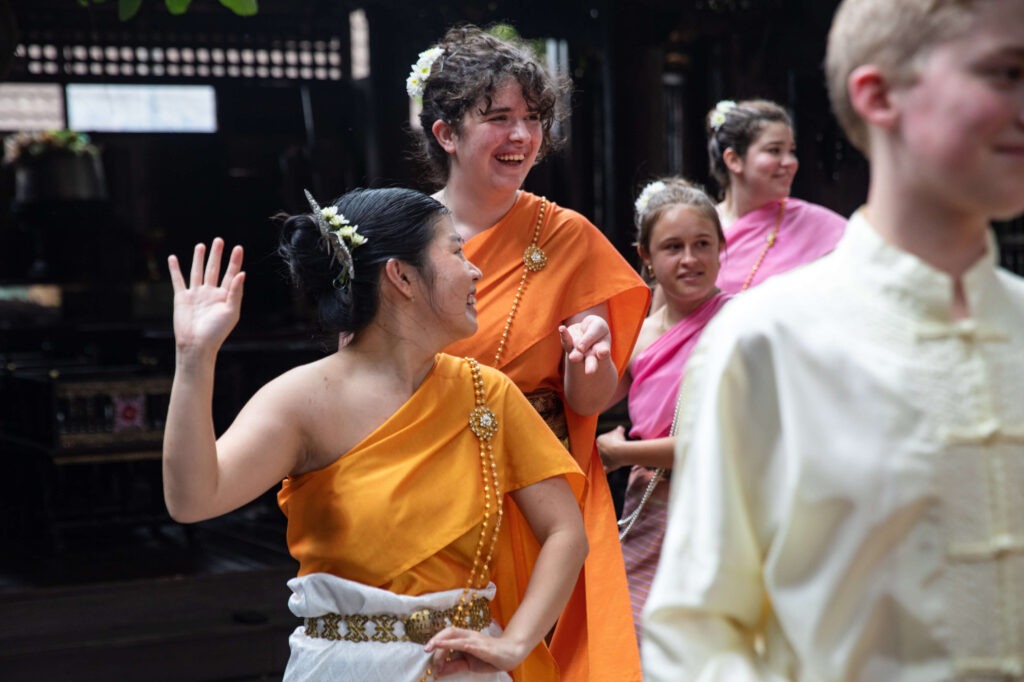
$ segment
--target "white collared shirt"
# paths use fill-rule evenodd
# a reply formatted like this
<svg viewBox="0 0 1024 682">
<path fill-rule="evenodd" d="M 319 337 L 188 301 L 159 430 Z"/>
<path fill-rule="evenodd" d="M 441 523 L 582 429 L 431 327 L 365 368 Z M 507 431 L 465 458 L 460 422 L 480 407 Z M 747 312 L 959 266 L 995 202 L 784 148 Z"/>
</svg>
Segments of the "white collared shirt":
<svg viewBox="0 0 1024 682">
<path fill-rule="evenodd" d="M 695 680 L 909 681 L 1024 679 L 1024 280 L 994 266 L 994 247 L 961 278 L 972 317 L 951 320 L 953 279 L 884 241 L 858 212 L 834 252 L 811 265 L 776 277 L 731 301 L 707 328 L 688 366 L 666 537 L 659 569 L 645 610 L 643 654 L 645 681 Z"/>
</svg>

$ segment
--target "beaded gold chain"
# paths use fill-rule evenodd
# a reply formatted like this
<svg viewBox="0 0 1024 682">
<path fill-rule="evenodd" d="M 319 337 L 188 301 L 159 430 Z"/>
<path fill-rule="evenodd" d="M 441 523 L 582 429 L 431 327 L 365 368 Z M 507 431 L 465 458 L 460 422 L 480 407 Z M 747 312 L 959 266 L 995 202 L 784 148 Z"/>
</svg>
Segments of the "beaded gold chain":
<svg viewBox="0 0 1024 682">
<path fill-rule="evenodd" d="M 507 343 L 513 321 L 519 305 L 530 272 L 539 272 L 547 265 L 547 257 L 543 250 L 537 246 L 539 235 L 546 209 L 547 202 L 546 198 L 542 197 L 537 220 L 531 244 L 526 249 L 523 255 L 524 269 L 507 318 L 494 359 L 493 366 L 498 367 L 499 361 Z"/>
<path fill-rule="evenodd" d="M 498 429 L 498 418 L 485 402 L 486 395 L 479 364 L 474 358 L 465 359 L 471 371 L 474 391 L 475 406 L 469 417 L 469 428 L 480 441 L 480 455 L 484 497 L 484 511 L 480 534 L 467 583 L 456 605 L 452 623 L 452 627 L 463 627 L 468 620 L 471 605 L 469 597 L 474 586 L 481 590 L 489 580 L 490 568 L 503 516 L 502 496 L 497 465 L 493 450 L 492 440 Z M 427 682 L 434 678 L 432 667 L 428 667 L 420 682 Z M 495 521 L 489 534 L 493 501 L 495 512 Z M 451 661 L 451 651 L 446 659 Z M 488 549 L 484 557 L 485 544 Z"/>
<path fill-rule="evenodd" d="M 777 219 L 774 226 L 767 236 L 766 240 L 767 242 L 765 246 L 751 270 L 740 291 L 746 290 L 750 285 L 756 273 L 760 267 L 769 249 L 773 247 L 777 239 L 786 204 L 786 198 L 783 198 L 780 203 Z"/>
</svg>

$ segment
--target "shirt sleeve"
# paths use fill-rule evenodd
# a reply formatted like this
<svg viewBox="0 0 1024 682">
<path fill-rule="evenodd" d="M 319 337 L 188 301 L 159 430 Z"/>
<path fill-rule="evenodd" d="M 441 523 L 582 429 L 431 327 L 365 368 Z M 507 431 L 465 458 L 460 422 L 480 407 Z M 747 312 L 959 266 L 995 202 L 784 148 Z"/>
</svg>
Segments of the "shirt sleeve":
<svg viewBox="0 0 1024 682">
<path fill-rule="evenodd" d="M 765 338 L 736 338 L 735 321 L 742 318 L 725 310 L 709 326 L 695 350 L 680 395 L 682 409 L 667 529 L 660 562 L 644 613 L 643 660 L 645 679 L 653 682 L 685 680 L 739 682 L 786 679 L 771 673 L 755 651 L 755 642 L 763 641 L 762 624 L 771 616 L 762 576 L 762 561 L 770 544 L 777 516 L 768 493 L 781 483 L 781 428 L 775 397 L 770 344 Z"/>
</svg>

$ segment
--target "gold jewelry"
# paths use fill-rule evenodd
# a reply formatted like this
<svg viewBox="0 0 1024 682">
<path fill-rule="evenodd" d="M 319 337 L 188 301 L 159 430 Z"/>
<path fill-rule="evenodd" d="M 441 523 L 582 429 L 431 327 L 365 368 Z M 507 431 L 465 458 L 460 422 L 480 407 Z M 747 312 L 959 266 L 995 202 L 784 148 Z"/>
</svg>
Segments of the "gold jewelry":
<svg viewBox="0 0 1024 682">
<path fill-rule="evenodd" d="M 762 263 L 769 249 L 773 247 L 777 239 L 782 218 L 785 210 L 786 198 L 782 198 L 779 207 L 778 215 L 774 226 L 766 238 L 767 243 L 758 258 L 751 270 L 740 291 L 746 290 L 750 285 L 755 275 Z"/>
<path fill-rule="evenodd" d="M 499 361 L 507 343 L 513 321 L 516 313 L 530 272 L 538 272 L 544 268 L 548 262 L 546 254 L 537 244 L 546 209 L 547 199 L 541 196 L 541 202 L 533 236 L 532 242 L 526 249 L 523 255 L 524 269 L 507 318 L 494 359 L 493 366 L 498 367 Z"/>
<path fill-rule="evenodd" d="M 423 645 L 444 628 L 452 624 L 455 616 L 455 607 L 445 609 L 420 609 L 405 617 L 401 617 L 387 613 L 365 614 L 348 614 L 330 613 L 304 619 L 305 634 L 311 637 L 356 643 L 367 642 L 391 643 L 398 642 L 413 642 Z M 492 622 L 489 602 L 485 597 L 478 597 L 468 604 L 468 617 L 463 626 L 480 632 Z M 400 623 L 403 627 L 401 633 L 395 629 Z M 345 626 L 343 633 L 341 625 Z"/>
<path fill-rule="evenodd" d="M 486 583 L 490 574 L 490 566 L 498 537 L 503 515 L 502 495 L 496 461 L 493 451 L 492 440 L 498 429 L 498 419 L 486 403 L 486 395 L 479 364 L 474 358 L 465 358 L 471 372 L 474 390 L 475 406 L 469 417 L 469 428 L 480 441 L 480 454 L 484 496 L 484 510 L 480 536 L 467 583 L 456 605 L 452 608 L 451 625 L 455 627 L 464 627 L 471 622 L 474 613 L 473 604 L 468 598 L 472 589 L 481 589 Z M 434 678 L 433 669 L 429 666 L 420 682 L 427 682 Z M 493 500 L 496 518 L 492 530 L 490 523 Z M 487 550 L 485 557 L 483 552 L 486 544 Z M 447 660 L 452 660 L 450 651 Z M 414 613 L 408 618 L 418 615 Z"/>
</svg>

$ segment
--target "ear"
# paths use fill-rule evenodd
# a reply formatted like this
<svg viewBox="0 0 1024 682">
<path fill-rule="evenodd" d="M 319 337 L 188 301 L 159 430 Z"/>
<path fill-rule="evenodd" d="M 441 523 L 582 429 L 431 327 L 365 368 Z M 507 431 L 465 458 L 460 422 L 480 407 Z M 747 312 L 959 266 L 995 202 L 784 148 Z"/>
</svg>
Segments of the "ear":
<svg viewBox="0 0 1024 682">
<path fill-rule="evenodd" d="M 389 282 L 397 292 L 409 300 L 413 300 L 415 291 L 414 288 L 415 275 L 412 266 L 396 258 L 391 258 L 385 263 L 384 270 L 384 276 L 387 282 Z"/>
<path fill-rule="evenodd" d="M 886 129 L 892 129 L 898 123 L 899 115 L 898 98 L 894 97 L 894 88 L 888 78 L 878 66 L 867 64 L 854 69 L 848 77 L 847 84 L 851 105 L 858 115 L 870 126 Z"/>
<path fill-rule="evenodd" d="M 455 143 L 456 133 L 452 126 L 438 118 L 431 127 L 432 133 L 444 151 L 450 154 L 455 152 Z"/>
<path fill-rule="evenodd" d="M 733 147 L 727 147 L 723 154 L 723 161 L 730 172 L 734 174 L 740 174 L 743 170 L 743 160 L 735 150 Z"/>
<path fill-rule="evenodd" d="M 651 256 L 648 250 L 641 245 L 639 243 L 637 246 L 637 252 L 640 259 L 643 265 L 648 266 L 651 264 Z"/>
</svg>

